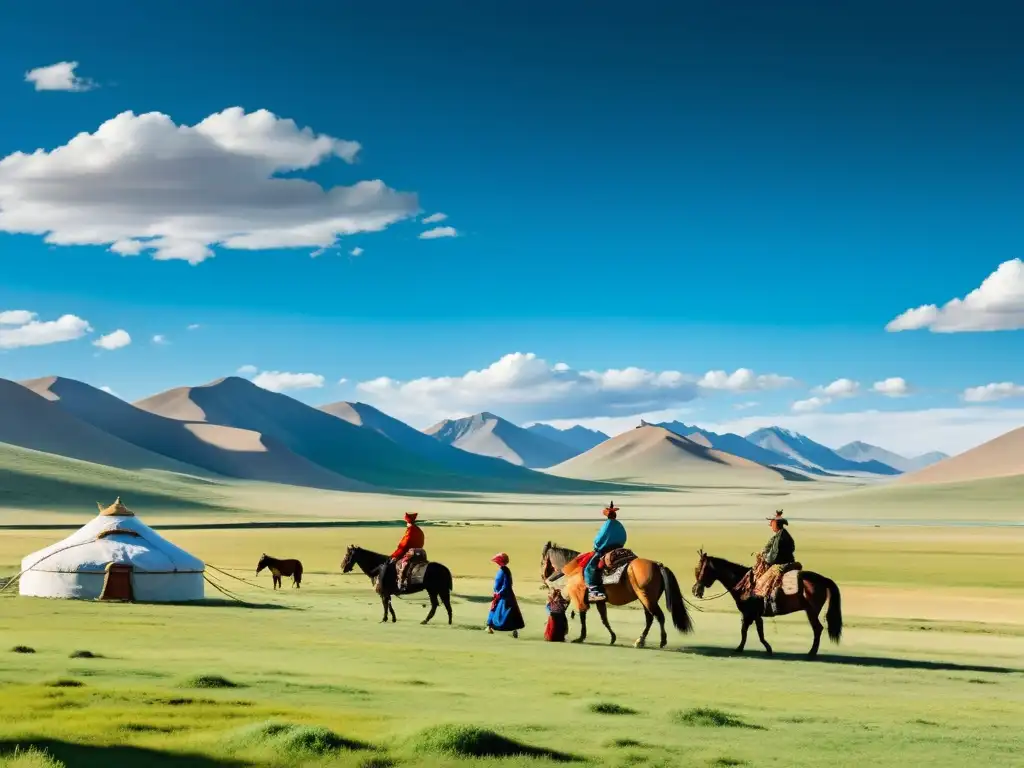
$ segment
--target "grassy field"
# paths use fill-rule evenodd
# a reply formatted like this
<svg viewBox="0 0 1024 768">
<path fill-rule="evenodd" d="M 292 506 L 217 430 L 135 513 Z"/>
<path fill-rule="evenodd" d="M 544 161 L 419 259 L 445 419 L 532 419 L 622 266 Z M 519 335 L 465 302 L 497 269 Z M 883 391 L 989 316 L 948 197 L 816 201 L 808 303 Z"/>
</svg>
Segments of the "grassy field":
<svg viewBox="0 0 1024 768">
<path fill-rule="evenodd" d="M 1019 724 L 1024 712 L 1024 573 L 1015 566 L 1024 554 L 1024 529 L 801 524 L 793 529 L 804 565 L 834 578 L 842 588 L 846 630 L 841 646 L 826 645 L 818 662 L 804 659 L 811 635 L 802 616 L 768 621 L 767 634 L 777 653 L 767 659 L 752 636 L 744 658 L 728 653 L 738 640 L 738 620 L 727 599 L 703 603 L 693 636 L 673 634 L 665 651 L 630 648 L 643 623 L 639 610 L 613 609 L 611 619 L 621 639 L 613 648 L 595 617 L 586 646 L 543 643 L 543 595 L 536 580 L 540 548 L 548 538 L 582 549 L 595 524 L 493 522 L 431 526 L 427 531 L 428 550 L 456 573 L 455 625 L 418 625 L 426 609 L 418 598 L 397 603 L 398 625 L 379 625 L 379 604 L 364 576 L 341 576 L 337 565 L 348 543 L 386 551 L 399 530 L 380 526 L 303 529 L 172 530 L 167 536 L 220 568 L 250 579 L 260 552 L 303 559 L 308 569 L 303 589 L 276 593 L 220 578 L 256 607 L 222 601 L 200 606 L 116 605 L 0 597 L 0 755 L 0 765 L 135 766 L 328 766 L 544 765 L 570 760 L 604 766 L 1024 765 Z M 630 543 L 645 555 L 667 562 L 684 586 L 692 584 L 697 547 L 741 561 L 762 544 L 768 530 L 762 524 L 633 523 Z M 509 552 L 528 627 L 519 639 L 483 632 L 493 567 L 488 558 L 499 549 Z M 21 556 L 64 535 L 54 531 L 4 531 L 0 533 L 0 574 L 13 575 Z"/>
</svg>

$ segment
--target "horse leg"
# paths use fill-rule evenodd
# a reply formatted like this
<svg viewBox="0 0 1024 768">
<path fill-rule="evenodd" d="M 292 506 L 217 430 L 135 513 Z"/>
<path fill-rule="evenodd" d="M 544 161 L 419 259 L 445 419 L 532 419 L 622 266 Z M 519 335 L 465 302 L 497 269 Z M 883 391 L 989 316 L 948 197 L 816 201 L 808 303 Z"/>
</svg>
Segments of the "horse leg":
<svg viewBox="0 0 1024 768">
<path fill-rule="evenodd" d="M 755 618 L 755 619 L 758 636 L 760 641 L 769 655 L 773 654 L 773 649 L 767 641 L 764 635 L 764 631 L 763 618 L 759 616 Z"/>
<path fill-rule="evenodd" d="M 617 638 L 609 623 L 607 615 L 607 606 L 604 600 L 597 602 L 597 609 L 603 624 L 610 634 L 610 645 L 614 645 Z"/>
<path fill-rule="evenodd" d="M 824 628 L 819 618 L 817 611 L 810 601 L 803 599 L 803 606 L 814 634 L 813 643 L 808 655 L 814 658 L 818 653 L 821 635 Z"/>
<path fill-rule="evenodd" d="M 440 596 L 444 606 L 447 612 L 448 618 L 448 624 L 451 625 L 453 620 L 452 611 L 450 600 L 450 596 L 448 592 L 444 590 Z"/>
<path fill-rule="evenodd" d="M 571 642 L 575 643 L 582 643 L 586 640 L 587 634 L 587 626 L 586 621 L 587 611 L 580 609 L 579 614 L 581 625 L 580 636 Z"/>
<path fill-rule="evenodd" d="M 654 617 L 652 613 L 644 606 L 645 620 L 645 626 L 639 638 L 634 642 L 634 647 L 639 648 L 643 648 L 646 642 L 646 638 L 650 630 L 653 623 Z"/>
<path fill-rule="evenodd" d="M 753 617 L 745 612 L 742 615 L 741 640 L 739 645 L 734 651 L 741 654 L 744 650 L 749 627 L 753 621 Z"/>
<path fill-rule="evenodd" d="M 431 604 L 430 610 L 426 618 L 421 622 L 424 626 L 433 618 L 439 605 L 437 594 L 433 592 L 428 592 Z"/>
<path fill-rule="evenodd" d="M 387 606 L 390 613 L 392 623 L 395 623 L 397 621 L 395 613 L 393 609 L 393 605 L 391 595 L 388 595 L 387 602 Z"/>
<path fill-rule="evenodd" d="M 388 617 L 388 596 L 385 594 L 381 594 L 381 599 L 383 610 L 383 617 L 380 623 L 387 623 Z"/>
</svg>

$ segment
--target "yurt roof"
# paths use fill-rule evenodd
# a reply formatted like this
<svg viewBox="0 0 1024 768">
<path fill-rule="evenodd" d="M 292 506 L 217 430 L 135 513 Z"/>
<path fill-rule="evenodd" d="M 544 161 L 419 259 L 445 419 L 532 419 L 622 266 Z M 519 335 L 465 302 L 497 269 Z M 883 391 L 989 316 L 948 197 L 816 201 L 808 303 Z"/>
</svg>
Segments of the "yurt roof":
<svg viewBox="0 0 1024 768">
<path fill-rule="evenodd" d="M 119 501 L 107 508 L 76 532 L 59 542 L 25 557 L 22 562 L 22 570 L 58 572 L 103 572 L 109 563 L 130 565 L 138 572 L 163 573 L 201 572 L 205 569 L 202 561 L 164 538 L 129 511 L 124 515 L 109 514 L 108 509 L 124 508 Z"/>
</svg>

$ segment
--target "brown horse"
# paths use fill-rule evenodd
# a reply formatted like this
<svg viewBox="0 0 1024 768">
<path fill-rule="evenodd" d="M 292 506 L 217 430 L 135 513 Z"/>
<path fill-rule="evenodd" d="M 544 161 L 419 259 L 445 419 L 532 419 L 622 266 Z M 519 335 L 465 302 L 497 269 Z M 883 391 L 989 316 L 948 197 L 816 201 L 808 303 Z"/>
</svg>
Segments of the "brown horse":
<svg viewBox="0 0 1024 768">
<path fill-rule="evenodd" d="M 622 606 L 639 600 L 644 610 L 646 623 L 642 634 L 634 643 L 635 647 L 643 647 L 653 622 L 657 618 L 661 630 L 660 648 L 667 644 L 664 613 L 658 603 L 663 594 L 675 628 L 682 633 L 690 633 L 693 628 L 676 578 L 669 568 L 660 563 L 644 559 L 636 559 L 630 562 L 620 583 L 603 585 L 608 600 L 596 602 L 598 613 L 611 638 L 611 644 L 616 643 L 616 636 L 607 619 L 607 604 Z M 543 549 L 541 564 L 541 579 L 547 586 L 551 580 L 565 575 L 566 583 L 562 588 L 580 613 L 581 633 L 573 642 L 582 643 L 587 637 L 586 612 L 588 607 L 587 590 L 582 571 L 576 560 L 580 553 L 548 542 Z"/>
<path fill-rule="evenodd" d="M 264 568 L 268 568 L 272 574 L 274 589 L 280 588 L 282 581 L 282 576 L 289 576 L 293 578 L 293 584 L 294 588 L 300 588 L 303 570 L 301 562 L 295 559 L 278 559 L 271 557 L 264 553 L 257 566 L 256 572 L 257 576 Z"/>
<path fill-rule="evenodd" d="M 692 590 L 695 597 L 702 598 L 705 589 L 711 587 L 717 580 L 731 594 L 742 617 L 741 640 L 736 652 L 741 653 L 744 649 L 750 624 L 755 623 L 760 641 L 769 655 L 773 649 L 766 640 L 763 633 L 764 598 L 749 595 L 747 575 L 751 569 L 747 566 L 711 556 L 699 550 L 700 559 L 695 570 L 696 582 Z M 827 600 L 828 606 L 826 617 L 829 638 L 834 643 L 840 643 L 843 626 L 840 591 L 835 581 L 811 571 L 800 570 L 800 588 L 797 594 L 778 596 L 775 615 L 779 616 L 801 611 L 805 612 L 814 633 L 813 643 L 808 655 L 812 657 L 817 655 L 823 628 L 819 616 Z"/>
</svg>

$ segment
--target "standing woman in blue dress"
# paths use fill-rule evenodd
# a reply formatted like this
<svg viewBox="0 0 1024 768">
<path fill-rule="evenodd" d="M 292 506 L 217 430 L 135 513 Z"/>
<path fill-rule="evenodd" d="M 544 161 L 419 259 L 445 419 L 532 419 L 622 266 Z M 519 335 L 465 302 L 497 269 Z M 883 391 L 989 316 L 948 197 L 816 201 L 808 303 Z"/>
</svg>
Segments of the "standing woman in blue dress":
<svg viewBox="0 0 1024 768">
<path fill-rule="evenodd" d="M 508 567 L 509 557 L 504 553 L 499 553 L 491 559 L 500 567 L 494 580 L 493 595 L 487 622 L 487 630 L 490 635 L 495 631 L 504 632 L 511 631 L 514 638 L 518 638 L 518 631 L 526 626 L 513 590 L 513 581 L 511 572 Z"/>
</svg>

